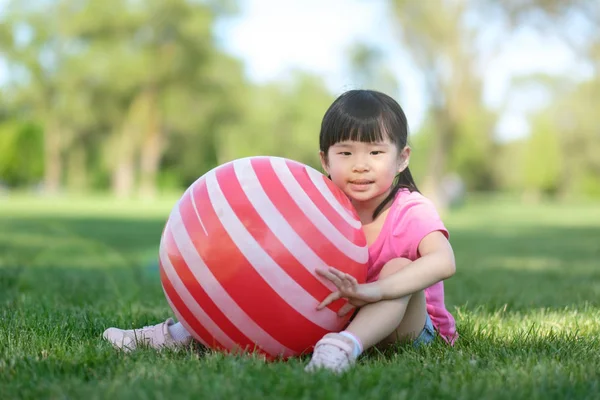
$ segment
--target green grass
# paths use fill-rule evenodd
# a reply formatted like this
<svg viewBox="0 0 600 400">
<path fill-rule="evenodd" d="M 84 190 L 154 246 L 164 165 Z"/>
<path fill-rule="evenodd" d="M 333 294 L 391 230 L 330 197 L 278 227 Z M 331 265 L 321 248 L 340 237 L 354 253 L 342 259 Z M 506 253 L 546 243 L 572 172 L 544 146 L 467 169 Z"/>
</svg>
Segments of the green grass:
<svg viewBox="0 0 600 400">
<path fill-rule="evenodd" d="M 446 219 L 458 262 L 458 273 L 446 283 L 447 305 L 456 317 L 461 338 L 453 349 L 439 342 L 418 351 L 406 345 L 388 353 L 368 353 L 352 371 L 340 378 L 324 372 L 309 376 L 302 371 L 305 360 L 266 364 L 255 358 L 227 356 L 204 352 L 198 348 L 179 353 L 144 350 L 128 355 L 118 353 L 100 339 L 102 331 L 109 326 L 134 327 L 155 323 L 171 315 L 152 264 L 157 252 L 160 234 L 173 199 L 153 204 L 123 203 L 107 200 L 83 200 L 73 203 L 35 199 L 0 200 L 0 398 L 136 398 L 257 399 L 343 399 L 524 398 L 531 399 L 598 398 L 600 383 L 600 206 L 592 204 L 566 205 L 522 205 L 505 201 L 480 201 L 453 212 Z"/>
</svg>

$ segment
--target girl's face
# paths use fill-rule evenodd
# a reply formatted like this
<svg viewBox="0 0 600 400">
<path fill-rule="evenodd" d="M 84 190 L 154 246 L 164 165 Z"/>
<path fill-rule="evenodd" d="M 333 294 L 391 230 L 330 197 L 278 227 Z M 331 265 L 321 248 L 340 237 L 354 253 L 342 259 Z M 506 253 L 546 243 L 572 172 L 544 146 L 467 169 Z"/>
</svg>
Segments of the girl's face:
<svg viewBox="0 0 600 400">
<path fill-rule="evenodd" d="M 329 148 L 326 155 L 321 151 L 321 160 L 324 170 L 330 175 L 332 180 L 351 200 L 357 208 L 374 208 L 390 193 L 395 176 L 407 167 L 411 150 L 407 145 L 400 153 L 395 145 L 386 138 L 384 142 L 374 143 L 367 143 L 355 141 L 349 141 L 339 142 Z"/>
</svg>

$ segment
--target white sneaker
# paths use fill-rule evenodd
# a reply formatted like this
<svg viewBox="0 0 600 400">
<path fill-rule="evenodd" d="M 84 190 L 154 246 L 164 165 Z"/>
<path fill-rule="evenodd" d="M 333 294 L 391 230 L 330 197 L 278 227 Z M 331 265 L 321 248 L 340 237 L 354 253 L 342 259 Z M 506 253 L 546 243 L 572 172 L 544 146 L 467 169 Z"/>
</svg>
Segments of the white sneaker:
<svg viewBox="0 0 600 400">
<path fill-rule="evenodd" d="M 163 348 L 176 348 L 183 347 L 191 342 L 191 337 L 183 341 L 175 341 L 169 332 L 168 327 L 175 323 L 170 317 L 164 322 L 152 326 L 148 326 L 138 329 L 125 330 L 112 327 L 105 330 L 103 334 L 103 338 L 110 342 L 116 348 L 128 352 L 135 350 L 140 346 L 145 346 L 159 350 Z"/>
<path fill-rule="evenodd" d="M 336 333 L 331 333 L 324 336 L 315 346 L 311 360 L 304 371 L 311 372 L 321 368 L 327 369 L 337 373 L 341 373 L 349 369 L 355 363 L 356 359 L 353 355 L 353 347 L 354 345 L 350 339 Z"/>
</svg>

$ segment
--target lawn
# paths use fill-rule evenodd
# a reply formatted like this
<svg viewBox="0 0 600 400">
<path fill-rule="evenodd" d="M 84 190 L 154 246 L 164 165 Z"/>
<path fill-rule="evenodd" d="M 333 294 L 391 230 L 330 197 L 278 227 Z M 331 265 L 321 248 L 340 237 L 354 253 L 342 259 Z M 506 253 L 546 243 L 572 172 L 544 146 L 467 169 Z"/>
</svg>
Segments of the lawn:
<svg viewBox="0 0 600 400">
<path fill-rule="evenodd" d="M 600 205 L 591 203 L 526 205 L 492 198 L 472 202 L 445 217 L 457 258 L 458 273 L 446 283 L 447 306 L 456 317 L 461 338 L 453 349 L 440 342 L 418 350 L 406 345 L 388 353 L 368 353 L 352 371 L 340 377 L 324 373 L 310 375 L 303 372 L 304 360 L 265 364 L 257 358 L 226 356 L 203 351 L 199 347 L 180 352 L 141 351 L 128 355 L 121 354 L 100 339 L 107 326 L 134 327 L 156 323 L 171 315 L 160 286 L 154 262 L 163 224 L 175 199 L 150 204 L 96 199 L 72 201 L 18 198 L 0 200 L 0 398 L 93 398 L 298 399 L 425 399 L 442 398 L 507 399 L 599 398 L 600 386 Z"/>
</svg>

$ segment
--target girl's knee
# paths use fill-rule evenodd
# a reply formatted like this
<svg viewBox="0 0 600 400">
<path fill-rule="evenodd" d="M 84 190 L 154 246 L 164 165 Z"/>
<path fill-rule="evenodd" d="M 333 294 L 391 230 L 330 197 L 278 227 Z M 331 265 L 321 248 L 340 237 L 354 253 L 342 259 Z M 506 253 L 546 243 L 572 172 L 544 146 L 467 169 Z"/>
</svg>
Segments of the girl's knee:
<svg viewBox="0 0 600 400">
<path fill-rule="evenodd" d="M 404 268 L 412 262 L 411 260 L 404 258 L 396 258 L 385 264 L 380 273 L 379 278 L 384 278 L 394 274 Z"/>
</svg>

